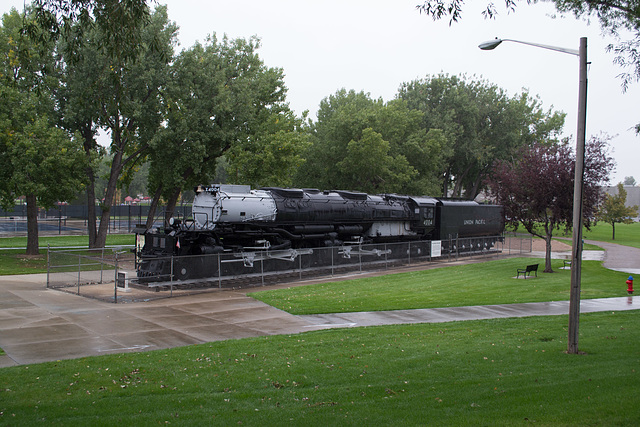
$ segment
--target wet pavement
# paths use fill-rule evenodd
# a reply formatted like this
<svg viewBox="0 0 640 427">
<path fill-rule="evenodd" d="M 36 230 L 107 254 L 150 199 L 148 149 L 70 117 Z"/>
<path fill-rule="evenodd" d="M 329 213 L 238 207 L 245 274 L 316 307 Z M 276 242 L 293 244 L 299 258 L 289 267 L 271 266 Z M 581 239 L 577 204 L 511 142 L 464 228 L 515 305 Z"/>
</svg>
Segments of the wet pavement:
<svg viewBox="0 0 640 427">
<path fill-rule="evenodd" d="M 5 276 L 0 279 L 0 346 L 7 354 L 0 357 L 0 367 L 98 355 L 167 348 L 229 339 L 301 332 L 308 323 L 304 320 L 250 298 L 240 291 L 213 290 L 195 295 L 130 304 L 115 304 L 51 289 L 45 289 L 46 275 L 30 275 L 26 276 Z"/>
<path fill-rule="evenodd" d="M 427 309 L 401 310 L 374 312 L 364 312 L 297 316 L 312 324 L 306 327 L 306 330 L 347 327 L 374 326 L 396 324 L 427 323 L 436 323 L 466 320 L 477 320 L 497 318 L 520 317 L 551 315 L 569 315 L 569 301 L 557 301 L 555 302 L 527 303 L 496 305 L 456 307 Z M 581 313 L 611 311 L 640 310 L 640 296 L 628 296 L 628 297 L 581 300 Z"/>
<path fill-rule="evenodd" d="M 602 242 L 590 241 L 586 240 L 587 243 L 595 244 L 605 249 L 603 264 L 606 268 L 630 274 L 640 275 L 640 249 L 636 248 L 623 246 L 615 244 Z"/>
<path fill-rule="evenodd" d="M 568 301 L 482 306 L 296 316 L 289 314 L 246 296 L 245 291 L 211 290 L 194 295 L 128 304 L 116 304 L 45 288 L 46 275 L 27 275 L 23 276 L 3 276 L 0 280 L 0 346 L 7 354 L 0 357 L 0 367 L 98 355 L 160 349 L 222 340 L 280 334 L 289 334 L 321 329 L 394 324 L 443 322 L 494 318 L 569 314 Z M 584 259 L 603 259 L 605 267 L 627 274 L 640 274 L 640 249 L 598 242 L 607 251 L 585 251 Z M 618 298 L 581 300 L 581 312 L 636 310 L 640 308 L 640 296 Z M 566 253 L 555 253 L 553 258 L 562 259 L 567 257 Z"/>
</svg>

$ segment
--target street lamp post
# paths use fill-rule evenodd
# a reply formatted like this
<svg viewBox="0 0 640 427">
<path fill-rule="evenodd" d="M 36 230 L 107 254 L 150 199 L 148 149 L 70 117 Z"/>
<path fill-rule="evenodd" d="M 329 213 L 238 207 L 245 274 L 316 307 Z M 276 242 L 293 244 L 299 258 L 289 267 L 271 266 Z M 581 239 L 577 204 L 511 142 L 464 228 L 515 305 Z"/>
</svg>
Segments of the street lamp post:
<svg viewBox="0 0 640 427">
<path fill-rule="evenodd" d="M 574 55 L 579 57 L 579 90 L 576 147 L 576 155 L 574 185 L 573 218 L 571 278 L 568 336 L 568 354 L 578 354 L 579 325 L 582 252 L 582 226 L 584 170 L 585 145 L 586 141 L 586 111 L 587 89 L 587 38 L 583 37 L 580 41 L 579 50 L 569 49 L 558 47 L 507 39 L 497 39 L 479 44 L 479 48 L 483 50 L 492 50 L 504 41 L 509 41 Z"/>
</svg>

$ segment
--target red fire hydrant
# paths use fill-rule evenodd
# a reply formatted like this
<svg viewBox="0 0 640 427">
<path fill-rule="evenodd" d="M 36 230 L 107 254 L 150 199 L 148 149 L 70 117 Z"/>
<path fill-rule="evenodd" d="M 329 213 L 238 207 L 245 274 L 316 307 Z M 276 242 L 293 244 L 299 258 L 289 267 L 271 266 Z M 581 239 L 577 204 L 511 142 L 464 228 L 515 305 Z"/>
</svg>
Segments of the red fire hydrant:
<svg viewBox="0 0 640 427">
<path fill-rule="evenodd" d="M 634 291 L 633 288 L 633 277 L 631 276 L 629 276 L 626 282 L 627 286 L 628 286 L 627 291 L 630 296 Z"/>
</svg>

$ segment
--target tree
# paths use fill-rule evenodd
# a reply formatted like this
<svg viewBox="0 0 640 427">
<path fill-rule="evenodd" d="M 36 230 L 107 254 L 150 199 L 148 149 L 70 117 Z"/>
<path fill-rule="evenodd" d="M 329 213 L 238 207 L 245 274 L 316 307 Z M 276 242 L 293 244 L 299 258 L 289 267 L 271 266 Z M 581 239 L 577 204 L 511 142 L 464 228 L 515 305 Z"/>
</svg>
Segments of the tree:
<svg viewBox="0 0 640 427">
<path fill-rule="evenodd" d="M 346 156 L 336 164 L 336 170 L 348 184 L 343 188 L 354 188 L 367 193 L 393 192 L 402 192 L 402 188 L 418 173 L 409 164 L 406 158 L 402 155 L 394 156 L 389 155 L 390 145 L 381 135 L 370 128 L 364 128 L 360 139 L 348 141 Z"/>
<path fill-rule="evenodd" d="M 116 4 L 105 2 L 93 20 L 78 19 L 70 34 L 80 30 L 85 38 L 80 46 L 67 38 L 61 40 L 61 50 L 65 56 L 65 87 L 60 92 L 60 103 L 65 128 L 82 134 L 87 161 L 89 222 L 89 247 L 103 247 L 106 241 L 110 212 L 118 187 L 126 186 L 147 155 L 151 141 L 163 121 L 160 89 L 166 85 L 170 60 L 172 59 L 177 27 L 168 21 L 166 7 L 160 6 L 151 15 L 143 14 L 137 20 L 127 21 L 132 25 L 119 35 L 116 27 L 102 21 L 106 14 L 113 13 L 115 20 L 122 18 Z M 111 138 L 109 149 L 111 162 L 105 191 L 99 227 L 96 223 L 94 209 L 96 195 L 95 184 L 95 172 L 103 154 L 96 140 L 97 129 L 107 130 Z M 136 15 L 138 2 L 122 3 L 122 8 L 131 7 L 129 19 Z"/>
<path fill-rule="evenodd" d="M 605 194 L 603 202 L 598 211 L 597 218 L 612 225 L 612 240 L 615 240 L 615 223 L 622 223 L 629 224 L 633 222 L 632 217 L 636 216 L 638 212 L 638 206 L 625 206 L 627 194 L 623 184 L 619 183 L 617 186 L 617 195 Z"/>
<path fill-rule="evenodd" d="M 308 131 L 303 124 L 303 119 L 296 118 L 291 110 L 283 113 L 274 114 L 258 127 L 257 131 L 245 141 L 237 141 L 224 155 L 227 162 L 226 169 L 227 180 L 230 182 L 247 184 L 255 188 L 266 186 L 287 187 L 294 186 L 293 177 L 305 162 L 303 153 L 308 144 Z"/>
<path fill-rule="evenodd" d="M 327 188 L 338 188 L 372 192 L 398 192 L 412 194 L 427 194 L 436 189 L 442 164 L 443 152 L 446 152 L 445 140 L 439 132 L 428 134 L 421 129 L 422 113 L 409 108 L 405 100 L 393 100 L 385 104 L 381 99 L 373 100 L 364 92 L 347 91 L 343 89 L 322 100 L 318 113 L 318 121 L 311 126 L 311 144 L 305 155 L 307 161 L 304 170 L 300 170 L 296 182 L 301 186 Z"/>
<path fill-rule="evenodd" d="M 503 90 L 485 81 L 469 79 L 465 76 L 451 76 L 442 74 L 402 84 L 397 97 L 406 101 L 408 106 L 423 113 L 421 126 L 425 133 L 439 128 L 447 142 L 443 151 L 445 164 L 441 172 L 441 195 L 474 199 L 482 189 L 483 181 L 491 172 L 494 161 L 501 159 L 509 159 L 518 148 L 530 144 L 536 140 L 556 140 L 564 122 L 564 114 L 542 111 L 538 100 L 525 93 L 509 98 Z"/>
<path fill-rule="evenodd" d="M 21 131 L 14 134 L 12 142 L 8 144 L 8 150 L 2 154 L 9 157 L 13 174 L 10 184 L 13 189 L 13 196 L 26 195 L 28 233 L 26 253 L 30 255 L 38 255 L 38 230 L 37 219 L 38 207 L 50 208 L 58 201 L 65 201 L 75 196 L 82 188 L 83 183 L 82 166 L 84 158 L 78 141 L 70 139 L 64 131 L 51 125 L 46 116 L 32 118 Z M 12 204 L 15 200 L 12 196 L 9 200 L 5 199 L 5 205 Z"/>
<path fill-rule="evenodd" d="M 138 54 L 136 47 L 144 44 L 140 28 L 146 25 L 150 18 L 151 14 L 146 0 L 128 0 L 124 2 L 120 0 L 34 0 L 32 6 L 35 18 L 34 22 L 26 22 L 24 28 L 31 38 L 44 43 L 61 39 L 66 40 L 65 56 L 72 62 L 82 59 L 85 44 L 88 38 L 87 33 L 93 30 L 98 30 L 104 37 L 101 41 L 100 46 L 108 57 L 117 59 L 115 66 L 120 66 L 124 62 L 135 60 Z"/>
<path fill-rule="evenodd" d="M 171 75 L 162 97 L 165 113 L 165 125 L 152 141 L 152 151 L 150 157 L 150 189 L 154 194 L 153 207 L 147 220 L 149 227 L 153 220 L 155 207 L 162 196 L 167 202 L 167 211 L 170 215 L 182 190 L 204 183 L 209 183 L 216 171 L 216 163 L 221 156 L 228 155 L 227 163 L 238 172 L 240 167 L 249 166 L 250 162 L 241 152 L 245 149 L 257 155 L 265 155 L 264 148 L 273 154 L 280 142 L 288 147 L 278 155 L 288 151 L 294 161 L 297 140 L 293 133 L 295 126 L 285 99 L 286 91 L 282 69 L 266 67 L 256 51 L 260 46 L 258 38 L 229 40 L 226 36 L 219 40 L 213 35 L 203 44 L 197 43 L 177 56 L 171 67 Z M 230 173 L 230 178 L 247 179 L 250 174 L 247 170 L 242 173 Z M 282 165 L 281 160 L 274 157 L 271 166 Z M 262 177 L 255 175 L 250 178 L 256 182 L 264 182 Z M 264 169 L 264 174 L 271 175 L 278 171 Z"/>
<path fill-rule="evenodd" d="M 54 125 L 55 121 L 50 118 L 55 114 L 53 94 L 59 85 L 59 68 L 54 57 L 53 43 L 40 45 L 21 34 L 22 23 L 32 21 L 32 15 L 21 16 L 14 9 L 3 17 L 0 32 L 0 100 L 0 175 L 0 192 L 3 206 L 13 206 L 16 197 L 26 195 L 28 232 L 26 254 L 38 255 L 38 228 L 37 219 L 38 207 L 52 207 L 56 201 L 64 201 L 74 196 L 82 187 L 82 177 L 83 158 L 80 145 L 65 132 Z"/>
<path fill-rule="evenodd" d="M 506 222 L 516 228 L 521 225 L 530 233 L 545 240 L 546 244 L 545 267 L 544 272 L 552 272 L 551 261 L 551 243 L 554 232 L 562 227 L 566 230 L 572 228 L 575 155 L 567 142 L 560 144 L 545 145 L 538 142 L 530 147 L 523 147 L 513 161 L 502 160 L 497 163 L 494 174 L 489 181 L 490 194 L 498 204 L 504 205 Z M 600 186 L 606 181 L 613 166 L 613 159 L 607 154 L 608 137 L 601 136 L 591 138 L 586 145 L 583 208 L 584 223 L 588 230 L 592 221 L 595 217 L 601 197 Z"/>
<path fill-rule="evenodd" d="M 57 97 L 59 104 L 61 126 L 71 132 L 77 133 L 81 139 L 85 156 L 85 173 L 87 213 L 87 228 L 89 240 L 89 247 L 100 247 L 97 238 L 97 219 L 96 200 L 103 198 L 107 182 L 102 183 L 96 188 L 102 175 L 108 175 L 108 172 L 100 174 L 99 169 L 104 163 L 106 151 L 97 141 L 99 129 L 100 109 L 98 100 L 95 95 L 96 85 L 96 77 L 102 73 L 101 55 L 98 50 L 81 47 L 83 51 L 81 56 L 76 52 L 71 52 L 71 48 L 66 46 L 66 39 L 59 42 L 61 52 L 69 52 L 67 56 L 71 56 L 67 62 L 62 77 L 64 83 L 57 92 Z"/>
<path fill-rule="evenodd" d="M 598 20 L 603 31 L 613 38 L 615 42 L 608 45 L 607 50 L 614 53 L 614 62 L 627 70 L 620 74 L 623 91 L 633 82 L 640 80 L 640 29 L 640 8 L 637 0 L 552 0 L 556 8 L 560 13 L 572 13 L 576 18 L 588 20 L 594 17 Z M 427 0 L 415 7 L 420 11 L 436 20 L 449 17 L 450 24 L 461 20 L 464 0 Z M 499 13 L 493 2 L 488 2 L 482 14 L 488 18 L 494 18 Z M 518 0 L 505 0 L 505 9 L 510 12 L 515 10 Z M 631 34 L 630 38 L 626 40 L 622 39 L 621 34 Z M 636 132 L 640 134 L 640 122 L 636 127 Z M 536 2 L 531 0 L 526 0 L 527 4 Z"/>
<path fill-rule="evenodd" d="M 67 82 L 60 94 L 66 98 L 58 101 L 66 110 L 63 115 L 65 127 L 82 135 L 87 163 L 89 220 L 88 224 L 90 247 L 104 247 L 111 207 L 118 186 L 127 181 L 144 158 L 151 138 L 160 125 L 158 91 L 165 77 L 163 73 L 173 55 L 172 49 L 177 28 L 167 22 L 166 7 L 160 7 L 152 14 L 145 0 L 34 0 L 34 11 L 37 25 L 26 24 L 23 29 L 35 40 L 61 40 L 60 49 L 65 61 Z M 103 204 L 100 225 L 97 229 L 95 210 L 95 170 L 102 154 L 95 139 L 96 131 L 101 128 L 111 135 L 110 151 L 113 159 Z M 34 30 L 38 26 L 45 29 L 41 34 Z"/>
<path fill-rule="evenodd" d="M 634 186 L 636 185 L 636 181 L 634 177 L 632 176 L 626 176 L 628 177 L 624 177 L 623 184 L 625 185 Z"/>
</svg>

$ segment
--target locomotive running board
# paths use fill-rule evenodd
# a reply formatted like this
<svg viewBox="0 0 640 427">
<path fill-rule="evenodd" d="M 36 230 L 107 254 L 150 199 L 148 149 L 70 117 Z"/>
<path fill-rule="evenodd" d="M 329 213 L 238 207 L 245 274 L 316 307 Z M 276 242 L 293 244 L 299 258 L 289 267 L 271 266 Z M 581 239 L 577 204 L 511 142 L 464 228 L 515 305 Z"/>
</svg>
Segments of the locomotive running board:
<svg viewBox="0 0 640 427">
<path fill-rule="evenodd" d="M 237 262 L 243 261 L 245 267 L 253 267 L 255 262 L 270 259 L 274 259 L 293 262 L 299 255 L 313 254 L 313 249 L 288 249 L 286 250 L 265 251 L 255 252 L 245 252 L 233 254 L 238 258 L 242 258 L 237 260 L 227 260 L 221 261 L 222 263 Z"/>
</svg>

